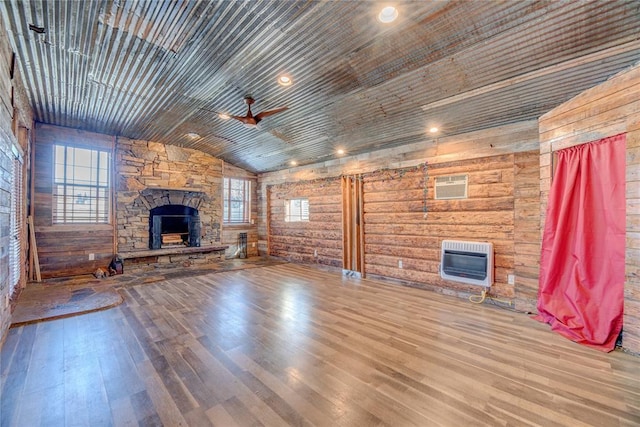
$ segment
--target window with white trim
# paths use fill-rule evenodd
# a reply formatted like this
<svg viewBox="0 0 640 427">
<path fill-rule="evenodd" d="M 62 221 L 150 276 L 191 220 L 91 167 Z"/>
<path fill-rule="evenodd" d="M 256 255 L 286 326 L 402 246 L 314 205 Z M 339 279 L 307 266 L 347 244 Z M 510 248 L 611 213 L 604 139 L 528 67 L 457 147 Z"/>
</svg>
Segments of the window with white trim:
<svg viewBox="0 0 640 427">
<path fill-rule="evenodd" d="M 224 178 L 224 223 L 248 223 L 250 220 L 250 205 L 251 181 L 246 179 Z"/>
<path fill-rule="evenodd" d="M 309 202 L 307 198 L 298 198 L 294 199 L 286 200 L 285 207 L 285 222 L 294 222 L 309 221 Z"/>
<path fill-rule="evenodd" d="M 92 223 L 109 223 L 110 213 L 110 178 L 111 156 L 109 151 L 82 148 L 63 145 L 54 145 L 53 224 Z"/>
</svg>

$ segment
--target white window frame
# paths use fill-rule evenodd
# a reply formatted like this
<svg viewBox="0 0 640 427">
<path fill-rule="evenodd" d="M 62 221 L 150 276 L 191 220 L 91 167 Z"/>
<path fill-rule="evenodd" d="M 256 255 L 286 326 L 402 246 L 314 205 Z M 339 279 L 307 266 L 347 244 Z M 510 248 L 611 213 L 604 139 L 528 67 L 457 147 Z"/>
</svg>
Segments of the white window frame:
<svg viewBox="0 0 640 427">
<path fill-rule="evenodd" d="M 63 144 L 53 144 L 53 199 L 52 220 L 53 224 L 109 224 L 111 220 L 111 152 L 107 150 L 96 149 Z M 91 159 L 90 165 L 76 160 L 75 157 L 82 154 L 88 155 Z M 81 170 L 88 171 L 89 179 L 81 179 Z"/>
<path fill-rule="evenodd" d="M 223 220 L 225 224 L 246 224 L 250 222 L 251 210 L 251 180 L 239 178 L 224 177 L 223 204 Z M 238 203 L 241 207 L 241 212 L 235 212 L 230 207 L 232 203 Z"/>
<path fill-rule="evenodd" d="M 290 199 L 285 202 L 285 222 L 309 222 L 309 202 L 308 198 L 293 198 L 295 199 Z"/>
</svg>

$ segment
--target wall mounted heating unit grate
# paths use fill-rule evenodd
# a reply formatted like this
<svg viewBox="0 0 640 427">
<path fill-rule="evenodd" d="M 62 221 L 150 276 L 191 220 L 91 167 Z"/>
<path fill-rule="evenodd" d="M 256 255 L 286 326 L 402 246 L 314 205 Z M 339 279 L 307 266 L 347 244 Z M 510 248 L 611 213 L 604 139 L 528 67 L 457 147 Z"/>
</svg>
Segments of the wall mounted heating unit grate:
<svg viewBox="0 0 640 427">
<path fill-rule="evenodd" d="M 441 250 L 441 263 L 440 274 L 443 279 L 486 287 L 490 287 L 493 282 L 493 272 L 494 268 L 493 255 L 493 243 L 447 240 L 443 240 Z"/>
</svg>

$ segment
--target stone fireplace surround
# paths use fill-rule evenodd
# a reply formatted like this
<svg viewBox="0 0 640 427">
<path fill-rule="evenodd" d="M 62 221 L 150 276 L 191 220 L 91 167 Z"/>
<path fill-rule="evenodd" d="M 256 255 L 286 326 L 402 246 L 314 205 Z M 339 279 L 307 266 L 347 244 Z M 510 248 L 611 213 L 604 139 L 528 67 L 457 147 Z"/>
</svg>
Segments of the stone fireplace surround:
<svg viewBox="0 0 640 427">
<path fill-rule="evenodd" d="M 189 267 L 193 265 L 205 264 L 215 260 L 224 259 L 224 252 L 227 247 L 219 245 L 219 226 L 212 224 L 210 216 L 206 214 L 208 205 L 213 202 L 204 192 L 188 190 L 149 188 L 142 191 L 127 208 L 128 212 L 136 213 L 128 217 L 128 223 L 124 230 L 133 228 L 135 231 L 131 234 L 138 237 L 132 240 L 135 247 L 131 250 L 122 250 L 124 245 L 119 244 L 119 254 L 125 261 L 125 270 L 150 270 L 161 267 Z M 166 249 L 149 249 L 150 227 L 150 211 L 156 207 L 183 205 L 205 213 L 200 215 L 200 247 L 190 247 Z M 125 239 L 119 239 L 120 243 Z"/>
<path fill-rule="evenodd" d="M 123 224 L 118 228 L 124 232 L 119 234 L 119 242 L 118 249 L 119 253 L 149 249 L 150 210 L 155 208 L 170 205 L 181 205 L 193 208 L 199 212 L 200 222 L 200 245 L 205 246 L 219 244 L 220 236 L 219 224 L 212 222 L 212 216 L 206 213 L 211 210 L 212 200 L 208 195 L 201 191 L 173 189 L 148 188 L 139 192 L 138 196 L 126 207 L 126 213 L 121 220 Z"/>
<path fill-rule="evenodd" d="M 115 200 L 117 253 L 125 260 L 125 271 L 130 271 L 134 261 L 144 268 L 154 268 L 160 266 L 185 266 L 199 263 L 203 264 L 213 258 L 224 259 L 224 248 L 221 242 L 223 164 L 221 160 L 200 151 L 148 141 L 118 137 L 116 141 L 115 160 L 117 182 Z M 150 250 L 150 209 L 168 205 L 183 205 L 197 210 L 200 224 L 200 247 L 184 247 Z"/>
</svg>

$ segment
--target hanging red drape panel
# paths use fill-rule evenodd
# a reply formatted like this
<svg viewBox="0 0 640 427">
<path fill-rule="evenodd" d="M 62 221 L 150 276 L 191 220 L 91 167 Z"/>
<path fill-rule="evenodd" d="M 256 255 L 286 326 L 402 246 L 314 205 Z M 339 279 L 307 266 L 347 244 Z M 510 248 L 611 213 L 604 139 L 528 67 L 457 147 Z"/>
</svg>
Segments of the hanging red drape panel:
<svg viewBox="0 0 640 427">
<path fill-rule="evenodd" d="M 626 212 L 625 189 L 625 134 L 558 151 L 556 167 L 550 192 L 542 243 L 537 320 L 550 324 L 553 330 L 573 341 L 604 351 L 612 351 L 622 327 L 625 271 L 625 234 Z"/>
</svg>

